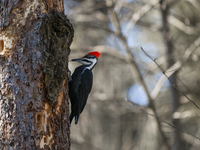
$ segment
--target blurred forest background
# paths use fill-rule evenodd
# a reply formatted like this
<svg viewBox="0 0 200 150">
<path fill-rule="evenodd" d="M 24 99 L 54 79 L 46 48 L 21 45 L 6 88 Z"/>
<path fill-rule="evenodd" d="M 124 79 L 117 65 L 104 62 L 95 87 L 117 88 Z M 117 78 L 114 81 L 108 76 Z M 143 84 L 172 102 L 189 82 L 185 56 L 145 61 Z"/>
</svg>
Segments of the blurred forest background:
<svg viewBox="0 0 200 150">
<path fill-rule="evenodd" d="M 200 134 L 200 109 L 199 111 L 200 97 L 200 0 L 97 0 L 65 0 L 65 12 L 72 23 L 75 31 L 75 36 L 71 50 L 70 59 L 81 57 L 90 51 L 98 51 L 102 53 L 96 66 L 93 71 L 94 77 L 93 89 L 90 95 L 85 109 L 80 117 L 78 125 L 74 125 L 74 120 L 71 126 L 71 144 L 72 150 L 200 150 L 200 141 L 198 137 Z M 72 70 L 80 64 L 70 62 L 70 70 Z M 164 73 L 168 76 L 173 83 L 173 85 L 166 79 Z M 141 50 L 141 46 L 148 53 L 146 54 Z M 151 56 L 154 61 L 149 58 L 147 54 Z M 175 89 L 174 86 L 180 90 Z"/>
</svg>

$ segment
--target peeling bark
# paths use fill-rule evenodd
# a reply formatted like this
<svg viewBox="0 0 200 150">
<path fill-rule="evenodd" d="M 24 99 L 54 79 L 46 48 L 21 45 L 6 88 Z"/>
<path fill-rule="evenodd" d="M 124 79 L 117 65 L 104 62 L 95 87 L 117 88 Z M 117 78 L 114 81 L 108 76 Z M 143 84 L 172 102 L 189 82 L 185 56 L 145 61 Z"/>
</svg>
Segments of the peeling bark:
<svg viewBox="0 0 200 150">
<path fill-rule="evenodd" d="M 67 77 L 68 63 L 68 56 L 70 52 L 70 48 L 69 48 L 73 38 L 73 28 L 66 16 L 64 14 L 63 1 L 49 0 L 29 0 L 25 1 L 21 0 L 2 0 L 0 3 L 0 88 L 0 149 L 14 149 L 18 150 L 23 149 L 57 149 L 61 150 L 63 149 L 70 150 L 69 131 L 69 125 L 68 86 Z"/>
</svg>

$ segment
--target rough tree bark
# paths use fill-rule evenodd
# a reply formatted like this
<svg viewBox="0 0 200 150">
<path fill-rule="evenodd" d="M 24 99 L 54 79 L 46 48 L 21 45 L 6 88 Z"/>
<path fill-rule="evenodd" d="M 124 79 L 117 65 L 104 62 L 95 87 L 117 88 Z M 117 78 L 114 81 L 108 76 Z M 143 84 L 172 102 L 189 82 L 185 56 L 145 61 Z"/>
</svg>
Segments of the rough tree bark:
<svg viewBox="0 0 200 150">
<path fill-rule="evenodd" d="M 0 149 L 7 150 L 22 150 L 51 149 L 68 150 L 70 149 L 68 116 L 69 116 L 68 96 L 67 91 L 68 89 L 67 78 L 69 48 L 74 34 L 72 26 L 66 16 L 64 15 L 63 0 L 1 0 L 0 3 Z"/>
<path fill-rule="evenodd" d="M 160 3 L 160 7 L 162 15 L 163 29 L 163 39 L 164 39 L 167 50 L 166 52 L 167 62 L 168 63 L 167 67 L 169 68 L 173 65 L 175 64 L 175 60 L 173 56 L 174 50 L 173 40 L 172 37 L 170 29 L 170 25 L 168 21 L 168 19 L 170 8 L 169 2 L 166 0 L 161 0 Z M 174 114 L 178 109 L 180 105 L 180 96 L 177 90 L 172 86 L 170 86 L 170 89 L 172 96 L 171 95 L 172 101 L 172 105 L 173 109 L 172 110 L 172 114 Z M 178 131 L 175 131 L 174 134 L 173 145 L 174 149 L 179 150 L 185 150 L 185 149 L 181 135 L 182 134 Z M 173 117 L 173 122 L 174 126 L 178 129 L 181 129 L 181 125 L 179 119 L 174 119 Z M 170 78 L 172 82 L 176 85 L 177 81 L 176 80 L 177 76 L 177 72 L 175 72 Z"/>
</svg>

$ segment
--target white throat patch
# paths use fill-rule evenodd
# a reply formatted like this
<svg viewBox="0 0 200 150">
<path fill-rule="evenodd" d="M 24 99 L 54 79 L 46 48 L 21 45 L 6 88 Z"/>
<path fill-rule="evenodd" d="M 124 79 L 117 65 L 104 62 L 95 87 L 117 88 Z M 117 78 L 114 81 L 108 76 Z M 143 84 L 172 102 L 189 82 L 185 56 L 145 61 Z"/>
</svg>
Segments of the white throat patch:
<svg viewBox="0 0 200 150">
<path fill-rule="evenodd" d="M 91 70 L 97 62 L 97 59 L 93 58 L 95 59 L 90 60 L 92 63 L 90 66 L 86 67 L 87 69 Z"/>
</svg>

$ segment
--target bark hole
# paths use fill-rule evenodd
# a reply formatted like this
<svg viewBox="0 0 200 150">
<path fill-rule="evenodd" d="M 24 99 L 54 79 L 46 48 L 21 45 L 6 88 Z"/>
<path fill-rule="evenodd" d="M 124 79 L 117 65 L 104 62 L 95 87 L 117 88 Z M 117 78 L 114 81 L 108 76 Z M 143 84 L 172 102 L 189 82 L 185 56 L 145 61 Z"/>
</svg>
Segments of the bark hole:
<svg viewBox="0 0 200 150">
<path fill-rule="evenodd" d="M 34 103 L 30 102 L 28 104 L 28 109 L 26 110 L 31 111 L 33 109 L 33 107 L 32 109 L 33 104 Z"/>
<path fill-rule="evenodd" d="M 36 122 L 39 129 L 40 130 L 42 131 L 42 114 L 40 113 L 39 112 L 36 116 Z"/>
<path fill-rule="evenodd" d="M 44 143 L 47 143 L 47 137 L 44 137 Z"/>
<path fill-rule="evenodd" d="M 2 40 L 0 40 L 0 51 L 1 53 L 4 49 L 4 41 Z"/>
<path fill-rule="evenodd" d="M 40 122 L 41 120 L 41 115 L 39 113 L 37 116 L 37 121 Z"/>
</svg>

